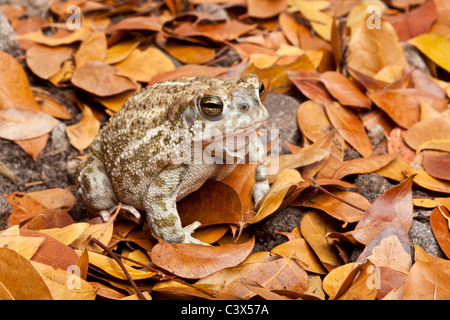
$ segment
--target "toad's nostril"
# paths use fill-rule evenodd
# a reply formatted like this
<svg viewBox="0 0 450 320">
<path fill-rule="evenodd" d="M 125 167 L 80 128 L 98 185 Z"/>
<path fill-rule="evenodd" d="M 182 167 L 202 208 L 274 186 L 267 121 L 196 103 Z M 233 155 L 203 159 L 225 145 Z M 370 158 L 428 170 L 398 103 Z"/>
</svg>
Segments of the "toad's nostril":
<svg viewBox="0 0 450 320">
<path fill-rule="evenodd" d="M 241 105 L 240 109 L 241 107 L 241 111 L 242 109 L 244 111 L 249 109 L 249 105 L 245 104 Z"/>
</svg>

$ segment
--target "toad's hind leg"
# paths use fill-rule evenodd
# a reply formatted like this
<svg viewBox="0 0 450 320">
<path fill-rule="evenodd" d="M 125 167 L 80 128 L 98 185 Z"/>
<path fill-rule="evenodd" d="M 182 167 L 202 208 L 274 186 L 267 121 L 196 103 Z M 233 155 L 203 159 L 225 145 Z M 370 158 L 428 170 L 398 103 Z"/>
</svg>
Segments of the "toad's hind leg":
<svg viewBox="0 0 450 320">
<path fill-rule="evenodd" d="M 176 202 L 177 196 L 181 188 L 182 177 L 186 172 L 186 167 L 181 166 L 173 169 L 165 169 L 158 174 L 151 182 L 144 197 L 144 205 L 147 215 L 148 222 L 156 236 L 167 242 L 174 243 L 193 243 L 207 245 L 190 235 L 201 223 L 195 222 L 190 225 L 183 228 L 177 211 Z"/>
</svg>

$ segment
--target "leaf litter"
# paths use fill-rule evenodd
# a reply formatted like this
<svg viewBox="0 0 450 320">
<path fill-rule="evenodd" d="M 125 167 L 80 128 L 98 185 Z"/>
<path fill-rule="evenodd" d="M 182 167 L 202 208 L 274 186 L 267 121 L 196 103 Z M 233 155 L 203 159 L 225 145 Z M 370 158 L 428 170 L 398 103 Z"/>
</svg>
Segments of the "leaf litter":
<svg viewBox="0 0 450 320">
<path fill-rule="evenodd" d="M 201 220 L 203 227 L 193 235 L 213 245 L 171 244 L 153 237 L 143 221 L 128 220 L 117 211 L 109 222 L 94 218 L 75 222 L 68 213 L 77 201 L 67 189 L 50 189 L 37 193 L 12 193 L 4 195 L 13 208 L 9 221 L 10 227 L 0 232 L 0 299 L 166 299 L 174 297 L 214 299 L 450 299 L 450 254 L 449 99 L 449 29 L 446 8 L 440 0 L 418 0 L 411 7 L 400 1 L 372 1 L 382 13 L 379 28 L 367 28 L 367 3 L 360 1 L 238 1 L 225 5 L 213 0 L 209 10 L 193 1 L 189 2 L 166 0 L 162 2 L 141 1 L 138 7 L 134 1 L 110 2 L 79 2 L 83 13 L 82 28 L 72 31 L 60 26 L 66 20 L 65 1 L 54 1 L 50 8 L 54 18 L 44 21 L 28 16 L 9 5 L 1 5 L 0 10 L 8 15 L 25 55 L 17 58 L 0 51 L 0 138 L 14 140 L 35 159 L 47 142 L 48 133 L 60 122 L 71 118 L 63 104 L 47 94 L 44 88 L 31 88 L 20 59 L 34 75 L 62 90 L 68 87 L 77 90 L 77 102 L 83 116 L 65 130 L 71 145 L 83 156 L 106 117 L 118 111 L 124 101 L 142 87 L 166 79 L 198 74 L 229 78 L 252 72 L 257 74 L 271 92 L 303 95 L 305 99 L 293 116 L 304 138 L 303 146 L 288 145 L 290 153 L 271 160 L 281 166 L 270 176 L 271 189 L 255 211 L 251 196 L 255 165 L 241 165 L 223 181 L 210 181 L 177 204 L 184 225 Z M 297 228 L 285 234 L 287 241 L 269 251 L 254 252 L 254 226 L 289 206 L 309 208 Z M 413 205 L 433 209 L 430 219 L 432 230 L 447 259 L 434 257 L 415 245 L 413 252 L 407 235 L 413 220 Z M 342 189 L 355 187 L 346 178 L 362 173 L 375 173 L 399 182 L 371 203 L 359 193 Z M 426 59 L 428 68 L 421 68 L 406 57 L 411 48 L 420 51 Z M 440 195 L 413 200 L 412 189 L 417 186 Z M 382 128 L 381 142 L 374 144 L 369 132 L 376 126 Z M 345 148 L 357 150 L 361 158 L 344 159 Z M 356 247 L 362 251 L 353 261 L 349 255 Z M 23 286 L 25 272 L 29 286 Z M 78 285 L 68 287 L 69 280 Z"/>
</svg>

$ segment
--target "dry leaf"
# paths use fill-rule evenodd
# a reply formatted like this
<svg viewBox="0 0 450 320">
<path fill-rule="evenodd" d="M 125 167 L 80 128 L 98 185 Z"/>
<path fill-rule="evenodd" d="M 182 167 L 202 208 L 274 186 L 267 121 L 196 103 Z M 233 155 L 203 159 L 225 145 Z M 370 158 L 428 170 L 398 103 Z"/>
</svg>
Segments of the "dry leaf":
<svg viewBox="0 0 450 320">
<path fill-rule="evenodd" d="M 425 55 L 438 65 L 443 68 L 448 72 L 450 72 L 450 62 L 448 54 L 450 51 L 450 39 L 435 34 L 429 33 L 425 33 L 427 34 L 422 34 L 417 37 L 410 40 L 408 42 L 416 47 Z"/>
<path fill-rule="evenodd" d="M 94 116 L 91 109 L 85 104 L 82 111 L 82 117 L 80 121 L 76 124 L 67 127 L 66 130 L 67 135 L 72 146 L 79 150 L 82 155 L 84 150 L 91 144 L 98 132 L 100 128 L 100 123 Z"/>
<path fill-rule="evenodd" d="M 74 71 L 71 81 L 74 86 L 101 97 L 109 96 L 130 90 L 134 90 L 136 88 L 136 84 L 131 79 L 117 74 L 117 69 L 100 61 L 94 61 L 88 63 Z"/>
<path fill-rule="evenodd" d="M 301 206 L 308 207 L 324 211 L 328 214 L 337 219 L 345 222 L 344 227 L 349 223 L 358 222 L 364 214 L 364 212 L 348 205 L 341 201 L 325 193 L 321 192 L 316 194 L 312 193 L 303 196 L 293 203 L 291 203 L 291 206 Z M 335 196 L 365 210 L 370 207 L 370 202 L 363 196 L 357 193 L 349 191 L 336 191 L 332 192 Z"/>
<path fill-rule="evenodd" d="M 151 251 L 151 259 L 154 264 L 174 274 L 184 278 L 193 279 L 203 278 L 221 269 L 235 266 L 244 260 L 249 254 L 253 248 L 254 244 L 254 237 L 252 239 L 242 244 L 231 244 L 219 246 L 208 246 L 193 244 L 177 244 L 162 242 L 158 243 Z"/>
<path fill-rule="evenodd" d="M 411 176 L 398 185 L 389 189 L 380 196 L 375 201 L 367 210 L 353 231 L 346 233 L 353 236 L 359 243 L 367 244 L 374 238 L 394 220 L 399 219 L 406 232 L 408 232 L 412 224 L 413 209 L 412 198 L 412 193 L 411 189 L 414 176 Z"/>
<path fill-rule="evenodd" d="M 177 203 L 177 208 L 183 225 L 188 225 L 196 221 L 200 222 L 202 226 L 218 224 L 239 224 L 243 219 L 242 211 L 243 209 L 239 196 L 233 188 L 221 182 L 213 180 L 207 180 L 200 189 L 186 197 Z"/>
<path fill-rule="evenodd" d="M 432 149 L 450 152 L 450 118 L 432 118 L 434 119 L 429 119 L 418 122 L 407 130 L 404 136 L 405 141 L 410 147 L 418 152 L 425 149 Z"/>
<path fill-rule="evenodd" d="M 6 248 L 0 248 L 0 298 L 3 300 L 53 300 L 52 296 L 48 288 L 39 274 L 29 261 L 14 251 Z M 25 282 L 28 285 L 24 285 Z"/>
<path fill-rule="evenodd" d="M 423 163 L 422 164 L 425 170 L 432 176 L 439 179 L 450 180 L 450 152 L 443 152 L 427 150 L 428 151 L 424 151 Z"/>
<path fill-rule="evenodd" d="M 342 261 L 336 253 L 334 248 L 333 241 L 328 239 L 326 235 L 335 230 L 330 218 L 323 213 L 319 213 L 315 211 L 310 211 L 303 216 L 300 225 L 300 229 L 302 235 L 319 258 L 325 268 L 330 271 L 336 267 L 342 265 Z"/>
<path fill-rule="evenodd" d="M 116 44 L 108 48 L 104 62 L 108 64 L 114 64 L 122 61 L 129 56 L 134 49 L 136 49 L 139 44 L 140 44 L 140 40 L 136 38 L 131 39 L 123 41 Z"/>
<path fill-rule="evenodd" d="M 287 0 L 276 1 L 270 0 L 249 0 L 247 6 L 247 12 L 249 16 L 256 18 L 267 18 L 272 17 L 278 14 L 286 9 L 288 4 Z"/>
<path fill-rule="evenodd" d="M 342 137 L 364 157 L 369 157 L 372 153 L 372 145 L 361 120 L 351 111 L 343 107 L 337 102 L 325 104 L 325 109 L 329 119 L 333 126 Z"/>
<path fill-rule="evenodd" d="M 443 251 L 447 257 L 450 257 L 450 215 L 449 210 L 441 206 L 439 206 L 433 210 L 430 216 L 430 221 L 434 236 L 438 242 L 440 247 Z"/>
<path fill-rule="evenodd" d="M 434 257 L 428 254 L 421 248 L 417 245 L 415 245 L 415 262 L 409 273 L 404 295 L 404 299 L 409 300 L 450 300 L 450 261 Z"/>
<path fill-rule="evenodd" d="M 301 239 L 294 239 L 277 246 L 270 251 L 272 254 L 276 254 L 281 256 L 285 258 L 297 259 L 302 265 L 306 271 L 308 271 L 320 274 L 326 274 L 327 272 L 322 265 L 304 239 L 300 238 Z"/>
<path fill-rule="evenodd" d="M 135 48 L 127 58 L 115 65 L 118 70 L 117 75 L 125 76 L 141 82 L 150 82 L 151 79 L 158 74 L 171 71 L 175 69 L 173 62 L 162 52 L 158 48 L 148 47 L 147 49 L 142 51 Z"/>
<path fill-rule="evenodd" d="M 349 45 L 348 66 L 353 69 L 372 77 L 382 69 L 387 66 L 397 66 L 404 67 L 406 62 L 402 47 L 399 41 L 395 30 L 390 23 L 380 20 L 380 28 L 369 29 L 365 23 L 359 28 L 351 38 Z"/>
<path fill-rule="evenodd" d="M 68 47 L 64 46 L 54 47 L 48 47 L 44 45 L 36 44 L 27 50 L 26 55 L 26 60 L 27 64 L 32 71 L 38 76 L 43 79 L 48 79 L 59 71 L 63 62 L 71 58 L 72 54 L 72 50 Z"/>
<path fill-rule="evenodd" d="M 95 30 L 85 39 L 81 43 L 74 57 L 75 59 L 75 63 L 78 68 L 83 66 L 92 61 L 102 61 L 106 58 L 107 52 L 107 40 L 104 32 L 99 30 Z"/>
<path fill-rule="evenodd" d="M 343 294 L 339 296 L 339 300 L 374 300 L 377 296 L 377 292 L 376 281 L 378 281 L 376 268 L 370 262 L 366 262 L 362 269 L 360 273 L 351 285 Z"/>
<path fill-rule="evenodd" d="M 56 269 L 48 265 L 39 262 L 31 261 L 34 268 L 38 271 L 49 290 L 54 300 L 95 300 L 96 292 L 94 288 L 90 283 L 71 273 L 66 270 Z"/>
<path fill-rule="evenodd" d="M 291 188 L 296 186 L 299 182 L 303 181 L 298 171 L 291 169 L 285 169 L 278 174 L 268 193 L 266 195 L 261 201 L 260 207 L 256 215 L 248 222 L 251 224 L 258 222 L 262 220 L 277 210 L 280 206 L 284 198 Z"/>
</svg>

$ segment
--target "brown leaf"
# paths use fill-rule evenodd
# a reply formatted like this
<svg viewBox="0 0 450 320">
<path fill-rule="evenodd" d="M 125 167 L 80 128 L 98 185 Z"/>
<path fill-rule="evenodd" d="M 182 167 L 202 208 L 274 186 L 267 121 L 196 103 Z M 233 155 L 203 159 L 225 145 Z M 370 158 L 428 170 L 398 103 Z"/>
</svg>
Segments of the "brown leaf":
<svg viewBox="0 0 450 320">
<path fill-rule="evenodd" d="M 8 224 L 15 225 L 20 223 L 31 218 L 37 213 L 47 208 L 47 207 L 28 195 L 21 193 L 12 193 L 5 195 L 5 199 L 12 205 L 13 209 L 11 214 L 8 219 Z"/>
<path fill-rule="evenodd" d="M 107 51 L 106 58 L 105 56 L 104 62 L 108 64 L 112 64 L 120 62 L 127 58 L 132 51 L 137 48 L 137 47 L 140 43 L 140 40 L 136 38 L 133 38 L 128 40 L 122 41 L 108 48 Z"/>
<path fill-rule="evenodd" d="M 43 79 L 48 79 L 59 71 L 62 63 L 66 60 L 70 59 L 72 55 L 72 50 L 68 47 L 64 46 L 54 47 L 49 47 L 44 45 L 36 44 L 27 50 L 26 56 L 26 60 L 27 64 L 32 71 L 38 76 Z"/>
<path fill-rule="evenodd" d="M 266 196 L 261 200 L 259 209 L 255 216 L 251 219 L 248 223 L 252 224 L 260 221 L 267 217 L 278 209 L 282 203 L 284 198 L 291 188 L 295 187 L 299 182 L 303 181 L 298 171 L 293 169 L 285 169 L 278 174 L 275 180 Z"/>
<path fill-rule="evenodd" d="M 32 157 L 35 162 L 37 158 L 37 157 L 45 147 L 46 147 L 49 135 L 48 133 L 47 133 L 43 135 L 35 138 L 13 141 L 22 148 L 26 153 Z"/>
<path fill-rule="evenodd" d="M 325 110 L 333 126 L 344 139 L 352 146 L 364 157 L 369 157 L 372 153 L 372 145 L 361 120 L 351 111 L 343 107 L 337 102 L 325 104 Z"/>
<path fill-rule="evenodd" d="M 56 118 L 68 120 L 72 118 L 71 114 L 59 100 L 46 91 L 41 89 L 33 88 L 34 95 L 36 100 L 39 104 L 40 110 Z"/>
<path fill-rule="evenodd" d="M 369 29 L 365 22 L 352 36 L 349 44 L 348 65 L 349 67 L 371 77 L 372 77 L 385 67 L 394 65 L 404 67 L 406 61 L 402 47 L 399 41 L 395 30 L 390 23 L 380 20 L 380 28 Z"/>
<path fill-rule="evenodd" d="M 224 178 L 221 182 L 233 188 L 237 192 L 242 203 L 242 209 L 246 210 L 251 203 L 252 199 L 252 190 L 254 185 L 255 179 L 255 171 L 257 164 L 239 164 L 228 176 Z"/>
<path fill-rule="evenodd" d="M 326 71 L 328 72 L 321 73 L 319 79 L 325 86 L 332 96 L 338 100 L 342 105 L 370 109 L 372 103 L 369 98 L 362 93 L 348 78 L 341 74 L 337 72 L 331 71 Z"/>
<path fill-rule="evenodd" d="M 305 271 L 295 260 L 287 258 L 283 258 L 264 263 L 256 267 L 246 274 L 232 282 L 222 290 L 222 292 L 235 295 L 243 299 L 249 299 L 256 294 L 242 283 L 247 281 L 255 281 L 264 288 L 269 290 L 286 289 L 291 291 L 303 293 L 307 290 L 309 281 L 307 273 Z"/>
<path fill-rule="evenodd" d="M 403 13 L 388 14 L 385 12 L 382 17 L 385 21 L 390 22 L 396 31 L 400 41 L 404 41 L 424 33 L 428 32 L 431 26 L 437 17 L 436 5 L 433 0 L 428 0 L 419 6 L 407 12 Z"/>
<path fill-rule="evenodd" d="M 27 109 L 17 108 L 9 108 L 7 109 L 0 109 L 0 137 L 5 139 L 14 140 L 20 140 L 36 138 L 50 132 L 59 122 L 58 120 L 47 114 L 40 111 L 32 111 Z"/>
<path fill-rule="evenodd" d="M 319 258 L 325 268 L 330 271 L 336 267 L 342 265 L 342 261 L 336 253 L 333 241 L 328 239 L 326 236 L 329 232 L 333 232 L 335 230 L 330 217 L 323 213 L 319 213 L 315 211 L 310 211 L 304 215 L 301 221 L 300 226 L 301 233 L 310 246 Z"/>
<path fill-rule="evenodd" d="M 81 67 L 92 61 L 102 61 L 106 58 L 107 52 L 107 40 L 104 32 L 99 30 L 95 30 L 85 39 L 81 43 L 75 55 L 75 63 L 77 67 Z"/>
<path fill-rule="evenodd" d="M 407 130 L 404 137 L 406 143 L 412 148 L 418 152 L 425 149 L 432 149 L 450 152 L 450 118 L 440 117 L 442 118 L 436 118 L 424 120 L 417 123 Z"/>
<path fill-rule="evenodd" d="M 323 192 L 316 193 L 318 194 L 310 193 L 303 196 L 290 205 L 293 206 L 297 206 L 308 207 L 324 211 L 328 214 L 337 219 L 345 222 L 344 227 L 349 223 L 358 222 L 361 218 L 364 212 L 348 205 L 341 201 Z M 354 192 L 341 190 L 339 191 L 332 192 L 335 196 L 348 202 L 365 210 L 370 207 L 370 202 L 363 196 Z"/>
<path fill-rule="evenodd" d="M 0 110 L 3 109 L 17 107 L 34 111 L 38 111 L 39 108 L 31 90 L 26 74 L 20 64 L 11 56 L 5 52 L 0 51 Z"/>
<path fill-rule="evenodd" d="M 298 107 L 297 112 L 297 121 L 301 131 L 308 139 L 314 142 L 316 141 L 332 129 L 331 124 L 325 112 L 324 106 L 317 102 L 308 100 L 304 102 Z"/>
<path fill-rule="evenodd" d="M 243 219 L 242 213 L 243 209 L 239 196 L 233 188 L 221 182 L 213 180 L 207 180 L 200 189 L 189 195 L 177 203 L 178 212 L 183 225 L 188 225 L 198 220 L 204 226 L 219 224 L 239 224 Z"/>
<path fill-rule="evenodd" d="M 409 128 L 419 121 L 420 111 L 420 100 L 423 99 L 430 103 L 436 110 L 444 110 L 446 103 L 445 101 L 435 96 L 419 90 L 417 89 L 408 88 L 406 89 L 394 89 L 368 94 L 369 98 L 380 108 L 388 114 L 390 118 L 396 122 L 400 126 L 404 128 Z"/>
<path fill-rule="evenodd" d="M 384 167 L 393 161 L 397 156 L 397 154 L 385 154 L 383 155 L 374 156 L 366 158 L 359 158 L 342 162 L 338 162 L 328 167 L 326 167 L 319 173 L 318 178 L 327 178 L 334 179 L 338 180 L 343 178 L 348 175 L 355 174 L 359 174 L 370 173 L 380 169 Z"/>
<path fill-rule="evenodd" d="M 78 256 L 73 249 L 66 245 L 56 240 L 49 236 L 39 232 L 32 230 L 25 229 L 21 229 L 19 234 L 23 236 L 36 237 L 43 237 L 46 239 L 44 241 L 32 258 L 31 260 L 52 266 L 53 268 L 57 268 L 67 270 L 71 265 L 75 265 L 77 260 L 78 260 Z"/>
<path fill-rule="evenodd" d="M 424 151 L 423 166 L 426 171 L 432 176 L 439 179 L 450 180 L 450 152 L 443 152 L 427 150 L 428 151 Z"/>
<path fill-rule="evenodd" d="M 73 74 L 71 81 L 74 86 L 101 97 L 109 96 L 129 90 L 133 90 L 136 88 L 136 84 L 128 78 L 123 76 L 117 75 L 117 69 L 102 62 L 98 61 L 88 63 L 82 67 L 76 69 Z"/>
<path fill-rule="evenodd" d="M 412 193 L 411 189 L 414 176 L 411 176 L 396 186 L 391 188 L 378 197 L 375 201 L 367 210 L 353 231 L 346 233 L 352 235 L 359 243 L 367 244 L 373 239 L 395 219 L 399 219 L 406 232 L 411 228 L 412 222 L 413 205 L 412 202 Z"/>
<path fill-rule="evenodd" d="M 302 265 L 306 271 L 308 271 L 320 274 L 326 274 L 327 272 L 322 265 L 304 239 L 300 238 L 298 239 L 294 239 L 277 246 L 270 251 L 272 254 L 276 254 L 286 258 L 289 258 L 299 260 Z"/>
<path fill-rule="evenodd" d="M 446 208 L 442 206 L 437 206 L 432 212 L 430 216 L 430 221 L 434 236 L 438 242 L 440 247 L 448 258 L 450 258 L 450 213 Z"/>
<path fill-rule="evenodd" d="M 3 300 L 53 300 L 51 293 L 41 277 L 29 261 L 14 251 L 6 248 L 0 248 L 0 298 Z M 26 281 L 27 285 L 23 285 Z"/>
<path fill-rule="evenodd" d="M 415 245 L 415 262 L 409 273 L 404 294 L 404 299 L 409 300 L 450 300 L 450 261 L 434 257 L 428 254 L 421 248 L 417 245 Z"/>
<path fill-rule="evenodd" d="M 254 238 L 245 243 L 236 245 L 231 244 L 220 246 L 208 246 L 193 244 L 179 244 L 169 243 L 162 241 L 155 246 L 151 252 L 151 260 L 158 266 L 172 273 L 181 277 L 191 279 L 202 278 L 222 269 L 235 266 L 244 260 L 249 254 L 253 248 L 254 244 Z"/>
<path fill-rule="evenodd" d="M 288 4 L 287 0 L 276 1 L 270 0 L 249 0 L 247 6 L 247 12 L 249 16 L 256 18 L 267 18 L 272 17 L 278 14 L 286 9 Z"/>
<path fill-rule="evenodd" d="M 153 15 L 151 16 L 138 16 L 128 17 L 123 19 L 116 23 L 114 23 L 108 26 L 105 31 L 108 35 L 116 31 L 123 30 L 141 30 L 156 31 L 160 31 L 162 26 L 162 22 L 160 18 Z"/>
<path fill-rule="evenodd" d="M 85 104 L 82 111 L 82 117 L 80 121 L 76 124 L 67 127 L 66 130 L 67 135 L 72 146 L 79 150 L 80 153 L 90 145 L 97 134 L 100 128 L 100 123 L 94 116 L 91 109 Z"/>
<path fill-rule="evenodd" d="M 66 210 L 60 209 L 47 209 L 41 211 L 29 220 L 23 227 L 34 230 L 46 229 L 55 228 L 61 228 L 73 224 L 74 222 L 73 218 L 68 214 Z"/>
<path fill-rule="evenodd" d="M 376 270 L 368 260 L 363 266 L 359 274 L 354 281 L 346 291 L 341 295 L 340 294 L 339 300 L 375 300 L 377 293 L 376 283 L 372 283 L 377 281 L 376 274 Z"/>
</svg>

